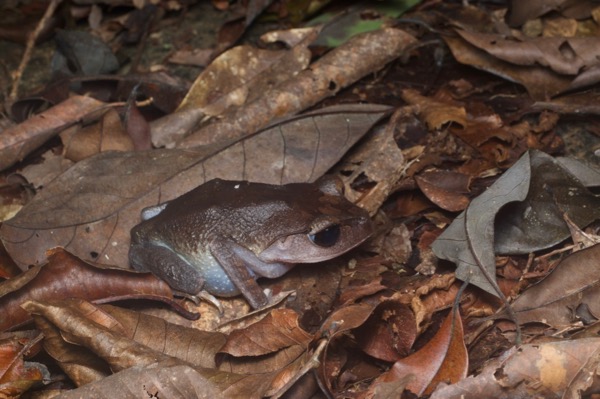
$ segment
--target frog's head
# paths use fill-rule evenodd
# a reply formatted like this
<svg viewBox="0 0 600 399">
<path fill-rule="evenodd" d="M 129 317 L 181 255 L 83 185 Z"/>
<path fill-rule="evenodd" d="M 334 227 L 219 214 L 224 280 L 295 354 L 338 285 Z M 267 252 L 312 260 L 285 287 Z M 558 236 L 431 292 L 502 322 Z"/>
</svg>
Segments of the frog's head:
<svg viewBox="0 0 600 399">
<path fill-rule="evenodd" d="M 315 263 L 334 258 L 348 251 L 364 242 L 373 233 L 373 227 L 368 213 L 364 210 L 353 204 L 343 196 L 343 185 L 339 179 L 332 177 L 325 177 L 317 182 L 317 189 L 307 197 L 302 198 L 294 204 L 296 208 L 294 213 L 296 222 L 287 234 L 280 236 L 273 241 L 257 255 L 262 261 L 270 263 L 276 262 L 283 263 Z M 299 224 L 300 220 L 304 225 Z"/>
</svg>

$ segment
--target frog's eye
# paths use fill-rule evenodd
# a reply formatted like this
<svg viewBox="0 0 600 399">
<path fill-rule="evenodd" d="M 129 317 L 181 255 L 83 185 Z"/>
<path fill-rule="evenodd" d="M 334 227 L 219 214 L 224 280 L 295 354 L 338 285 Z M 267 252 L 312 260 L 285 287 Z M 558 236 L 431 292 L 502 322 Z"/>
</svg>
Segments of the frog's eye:
<svg viewBox="0 0 600 399">
<path fill-rule="evenodd" d="M 326 248 L 331 247 L 337 243 L 340 236 L 340 226 L 337 224 L 333 224 L 313 234 L 308 234 L 309 239 L 316 245 L 322 247 Z"/>
</svg>

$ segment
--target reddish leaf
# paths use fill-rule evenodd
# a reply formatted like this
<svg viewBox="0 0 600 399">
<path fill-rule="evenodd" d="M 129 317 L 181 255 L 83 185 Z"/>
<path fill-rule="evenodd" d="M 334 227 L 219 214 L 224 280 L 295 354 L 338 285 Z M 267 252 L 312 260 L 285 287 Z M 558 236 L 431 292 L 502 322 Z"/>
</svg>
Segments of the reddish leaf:
<svg viewBox="0 0 600 399">
<path fill-rule="evenodd" d="M 29 320 L 29 314 L 21 308 L 21 304 L 28 300 L 45 301 L 69 297 L 74 298 L 84 298 L 90 301 L 143 298 L 150 298 L 163 301 L 170 304 L 175 308 L 189 315 L 189 313 L 173 302 L 171 289 L 166 283 L 149 273 L 139 273 L 122 269 L 94 266 L 84 262 L 65 251 L 61 249 L 56 249 L 50 252 L 48 265 L 40 266 L 35 266 L 15 278 L 0 283 L 0 311 L 5 317 L 0 318 L 0 332 L 21 324 Z"/>
<path fill-rule="evenodd" d="M 39 383 L 50 374 L 44 365 L 40 364 L 27 362 L 23 358 L 28 355 L 32 346 L 40 340 L 41 336 L 36 339 L 30 339 L 20 338 L 16 336 L 8 339 L 0 340 L 0 397 L 13 398 L 19 397 L 33 386 Z"/>
<path fill-rule="evenodd" d="M 296 312 L 286 309 L 272 311 L 264 318 L 260 321 L 242 330 L 236 330 L 231 333 L 225 345 L 221 348 L 220 352 L 229 354 L 233 356 L 261 356 L 294 345 L 307 345 L 312 337 L 298 326 L 298 316 Z"/>
<path fill-rule="evenodd" d="M 355 331 L 355 335 L 362 350 L 371 356 L 383 360 L 392 362 L 407 355 L 411 349 L 417 335 L 417 328 L 414 314 L 408 306 L 397 301 L 383 301 L 375 310 L 366 322 Z"/>
<path fill-rule="evenodd" d="M 431 201 L 442 208 L 449 211 L 456 212 L 464 210 L 469 203 L 469 199 L 467 195 L 471 181 L 471 177 L 461 173 L 445 171 L 427 171 L 414 177 L 420 189 L 427 197 Z"/>
<path fill-rule="evenodd" d="M 434 337 L 423 348 L 411 355 L 396 362 L 391 369 L 380 377 L 372 384 L 371 389 L 383 382 L 390 382 L 403 379 L 408 375 L 414 375 L 415 379 L 407 384 L 406 388 L 418 395 L 431 393 L 439 382 L 455 383 L 467 376 L 468 362 L 467 351 L 464 343 L 462 321 L 458 311 L 451 311 Z"/>
</svg>

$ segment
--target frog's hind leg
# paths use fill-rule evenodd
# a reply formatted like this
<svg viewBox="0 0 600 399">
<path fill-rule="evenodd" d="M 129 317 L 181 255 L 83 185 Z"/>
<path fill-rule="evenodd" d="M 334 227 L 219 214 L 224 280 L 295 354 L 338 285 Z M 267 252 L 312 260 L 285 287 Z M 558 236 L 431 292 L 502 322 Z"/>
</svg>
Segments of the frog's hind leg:
<svg viewBox="0 0 600 399">
<path fill-rule="evenodd" d="M 183 259 L 176 254 L 169 248 L 163 246 L 150 244 L 148 245 L 138 245 L 130 246 L 129 259 L 131 265 L 135 270 L 151 272 L 168 283 L 170 287 L 176 290 L 195 295 L 199 293 L 202 289 L 204 284 L 204 280 L 200 272 Z"/>
</svg>

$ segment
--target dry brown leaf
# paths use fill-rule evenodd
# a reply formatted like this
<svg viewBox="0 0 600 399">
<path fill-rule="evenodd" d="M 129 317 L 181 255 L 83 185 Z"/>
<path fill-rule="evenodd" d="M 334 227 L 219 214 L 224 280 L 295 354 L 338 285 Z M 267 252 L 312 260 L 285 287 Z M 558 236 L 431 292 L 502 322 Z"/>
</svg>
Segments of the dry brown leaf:
<svg viewBox="0 0 600 399">
<path fill-rule="evenodd" d="M 219 352 L 237 357 L 250 356 L 259 356 L 271 353 L 293 345 L 307 345 L 311 338 L 310 334 L 301 329 L 298 323 L 298 316 L 296 312 L 288 309 L 276 309 L 271 312 L 264 318 L 260 321 L 242 330 L 235 330 L 229 336 L 225 344 Z"/>
<path fill-rule="evenodd" d="M 381 383 L 390 382 L 400 380 L 412 374 L 415 378 L 406 385 L 407 389 L 418 395 L 431 394 L 439 382 L 448 382 L 455 383 L 466 377 L 468 366 L 467 351 L 463 339 L 463 332 L 462 321 L 458 311 L 453 310 L 446 318 L 435 336 L 422 348 L 413 354 L 396 362 L 389 371 L 381 375 L 370 387 L 371 392 Z"/>
<path fill-rule="evenodd" d="M 232 140 L 237 140 L 264 127 L 274 119 L 292 115 L 317 103 L 327 97 L 331 96 L 366 75 L 378 70 L 399 56 L 415 41 L 414 37 L 399 29 L 388 28 L 355 36 L 343 45 L 326 54 L 297 75 L 263 94 L 260 98 L 233 111 L 224 114 L 222 119 L 197 131 L 179 143 L 181 147 L 188 148 L 214 143 L 215 140 L 228 142 Z"/>
<path fill-rule="evenodd" d="M 185 361 L 197 367 L 215 368 L 215 355 L 225 341 L 225 336 L 217 332 L 203 331 L 172 324 L 156 317 L 108 305 L 96 306 L 81 300 L 67 300 L 60 305 L 77 311 L 89 320 L 125 337 L 144 345 L 153 350 Z M 110 375 L 110 368 L 94 354 L 78 345 L 74 345 L 65 341 L 66 333 L 61 333 L 60 329 L 38 316 L 34 316 L 36 320 L 36 324 L 43 332 L 45 337 L 44 346 L 47 353 L 55 359 L 74 382 L 79 386 L 95 381 Z"/>
<path fill-rule="evenodd" d="M 511 348 L 499 357 L 490 361 L 478 375 L 464 379 L 453 385 L 441 386 L 431 395 L 431 399 L 478 399 L 484 397 L 502 399 L 525 398 L 580 398 L 582 393 L 590 386 L 598 372 L 598 366 L 600 350 L 600 338 L 586 338 L 585 339 L 529 344 Z"/>
<path fill-rule="evenodd" d="M 42 303 L 29 301 L 22 306 L 30 313 L 41 316 L 61 330 L 61 335 L 67 337 L 70 342 L 86 347 L 110 365 L 111 370 L 123 372 L 88 385 L 79 390 L 70 391 L 69 394 L 78 397 L 96 397 L 101 396 L 122 397 L 124 392 L 133 397 L 143 396 L 142 392 L 152 392 L 155 396 L 167 397 L 175 392 L 186 397 L 237 397 L 260 398 L 270 385 L 274 374 L 262 374 L 255 376 L 248 376 L 224 372 L 208 368 L 197 367 L 191 368 L 190 364 L 184 361 L 161 353 L 120 335 L 87 318 L 88 311 L 78 306 L 73 307 L 66 303 Z M 174 377 L 178 382 L 174 384 Z"/>
<path fill-rule="evenodd" d="M 113 150 L 120 151 L 132 151 L 134 148 L 132 140 L 127 134 L 123 126 L 119 115 L 117 111 L 113 109 L 109 109 L 100 119 L 97 123 L 83 127 L 77 125 L 62 131 L 60 136 L 64 146 L 64 157 L 75 162 L 85 159 L 100 152 Z"/>
<path fill-rule="evenodd" d="M 80 121 L 82 117 L 106 107 L 105 103 L 99 101 L 89 97 L 78 96 L 74 96 L 41 113 L 32 117 L 21 123 L 4 130 L 0 136 L 0 171 L 23 159 L 30 153 L 67 126 L 74 124 Z"/>
<path fill-rule="evenodd" d="M 357 328 L 354 334 L 357 339 L 359 347 L 366 353 L 375 358 L 386 361 L 393 362 L 400 358 L 408 355 L 417 336 L 417 329 L 415 317 L 410 307 L 397 301 L 391 300 L 380 303 L 369 318 L 364 324 Z"/>
<path fill-rule="evenodd" d="M 566 326 L 577 322 L 575 311 L 580 305 L 585 304 L 596 318 L 600 318 L 600 270 L 597 266 L 600 261 L 600 244 L 591 247 L 572 254 L 566 258 L 545 278 L 534 286 L 530 287 L 511 304 L 519 323 L 539 322 L 556 327 Z"/>
<path fill-rule="evenodd" d="M 422 172 L 414 178 L 421 190 L 427 197 L 431 201 L 443 209 L 453 212 L 463 211 L 469 203 L 469 198 L 467 195 L 472 178 L 470 176 L 456 172 L 437 170 Z"/>
</svg>

